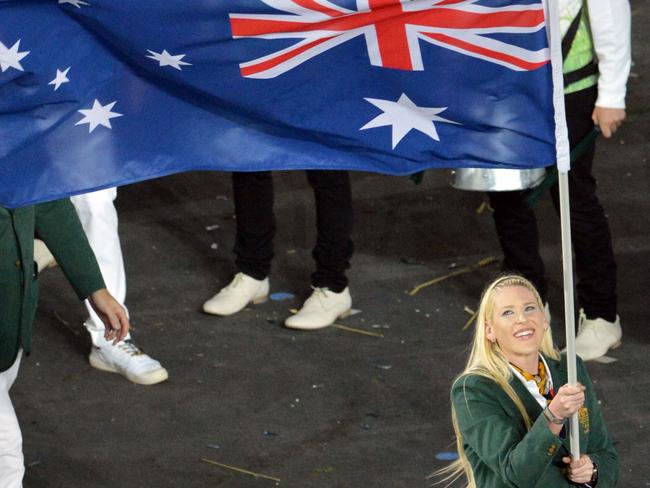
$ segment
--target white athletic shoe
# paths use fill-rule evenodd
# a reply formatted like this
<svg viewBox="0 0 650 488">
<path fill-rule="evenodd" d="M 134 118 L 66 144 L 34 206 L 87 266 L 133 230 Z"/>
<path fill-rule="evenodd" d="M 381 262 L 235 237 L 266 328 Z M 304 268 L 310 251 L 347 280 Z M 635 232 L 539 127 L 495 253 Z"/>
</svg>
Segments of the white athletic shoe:
<svg viewBox="0 0 650 488">
<path fill-rule="evenodd" d="M 101 338 L 99 347 L 93 345 L 89 358 L 90 365 L 100 370 L 110 372 L 118 373 L 135 383 L 145 385 L 151 385 L 165 381 L 168 377 L 168 372 L 160 363 L 149 356 L 136 346 L 131 339 L 119 342 L 115 345 Z"/>
<path fill-rule="evenodd" d="M 57 265 L 54 257 L 46 245 L 42 240 L 38 239 L 34 239 L 33 259 L 37 264 L 39 273 L 47 268 L 52 267 Z"/>
<path fill-rule="evenodd" d="M 258 304 L 265 302 L 268 298 L 269 290 L 269 279 L 257 280 L 239 271 L 235 276 L 231 283 L 221 290 L 214 296 L 203 304 L 203 311 L 208 314 L 224 316 L 235 314 L 245 308 L 249 303 Z"/>
<path fill-rule="evenodd" d="M 587 319 L 583 309 L 580 310 L 578 334 L 575 345 L 577 354 L 585 361 L 593 360 L 602 357 L 607 353 L 609 349 L 615 349 L 621 345 L 622 330 L 620 324 L 620 319 L 617 315 L 615 322 L 610 322 L 601 318 L 591 319 Z"/>
<path fill-rule="evenodd" d="M 342 318 L 346 317 L 350 314 L 351 306 L 351 297 L 347 286 L 342 292 L 338 293 L 333 292 L 327 288 L 314 287 L 311 295 L 305 302 L 302 308 L 294 315 L 287 318 L 285 322 L 286 327 L 295 329 L 310 330 L 319 329 L 332 325 L 337 318 Z"/>
</svg>

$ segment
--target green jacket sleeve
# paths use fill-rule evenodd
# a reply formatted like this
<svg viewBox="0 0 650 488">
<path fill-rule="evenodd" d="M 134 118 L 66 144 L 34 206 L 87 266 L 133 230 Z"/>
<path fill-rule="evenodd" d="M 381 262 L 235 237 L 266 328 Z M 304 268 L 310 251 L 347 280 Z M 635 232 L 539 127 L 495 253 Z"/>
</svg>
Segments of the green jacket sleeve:
<svg viewBox="0 0 650 488">
<path fill-rule="evenodd" d="M 605 425 L 600 406 L 591 380 L 582 361 L 578 357 L 577 366 L 578 378 L 586 388 L 586 398 L 585 402 L 589 415 L 589 441 L 585 451 L 598 466 L 598 488 L 614 488 L 617 483 L 619 472 L 619 460 L 617 452 L 613 445 L 611 438 Z M 585 450 L 581 445 L 581 451 Z"/>
<path fill-rule="evenodd" d="M 551 479 L 553 488 L 573 487 L 561 474 L 558 467 L 553 464 L 554 457 L 563 441 L 551 432 L 543 415 L 533 418 L 532 428 L 527 432 L 523 418 L 512 401 L 495 381 L 480 376 L 470 375 L 457 379 L 452 388 L 452 400 L 465 449 L 472 464 L 477 481 L 497 477 L 492 483 L 484 482 L 486 486 L 506 486 L 516 488 L 529 488 L 540 486 L 548 488 L 547 484 Z"/>
<path fill-rule="evenodd" d="M 80 299 L 84 299 L 94 292 L 105 287 L 103 279 L 95 257 L 72 204 L 68 199 L 35 205 L 35 228 L 38 234 L 47 245 Z"/>
</svg>

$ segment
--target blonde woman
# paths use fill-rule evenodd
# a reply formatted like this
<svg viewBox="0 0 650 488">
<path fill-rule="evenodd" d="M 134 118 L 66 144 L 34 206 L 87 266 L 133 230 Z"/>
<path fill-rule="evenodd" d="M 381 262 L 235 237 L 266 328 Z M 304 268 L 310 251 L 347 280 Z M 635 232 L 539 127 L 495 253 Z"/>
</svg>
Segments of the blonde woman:
<svg viewBox="0 0 650 488">
<path fill-rule="evenodd" d="M 484 291 L 477 317 L 475 335 L 467 366 L 451 387 L 452 417 L 457 438 L 458 460 L 442 471 L 449 481 L 465 474 L 469 488 L 559 488 L 576 486 L 606 488 L 615 487 L 618 476 L 618 457 L 604 423 L 591 381 L 582 363 L 578 360 L 578 386 L 567 385 L 566 359 L 553 346 L 549 324 L 545 317 L 540 296 L 531 283 L 522 277 L 510 274 L 493 281 Z M 581 457 L 576 460 L 571 460 L 566 421 L 575 412 L 579 413 Z"/>
</svg>

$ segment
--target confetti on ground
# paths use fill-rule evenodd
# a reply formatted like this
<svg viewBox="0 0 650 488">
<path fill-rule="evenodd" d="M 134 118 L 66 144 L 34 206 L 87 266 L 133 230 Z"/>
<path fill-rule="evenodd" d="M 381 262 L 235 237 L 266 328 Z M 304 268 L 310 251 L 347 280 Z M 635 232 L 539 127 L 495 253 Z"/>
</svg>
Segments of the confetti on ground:
<svg viewBox="0 0 650 488">
<path fill-rule="evenodd" d="M 323 384 L 313 384 L 312 387 L 313 389 L 317 389 L 324 388 L 325 385 Z"/>
<path fill-rule="evenodd" d="M 217 230 L 220 226 L 217 224 L 212 224 L 214 225 L 209 225 L 204 228 L 208 231 Z"/>
<path fill-rule="evenodd" d="M 287 292 L 275 292 L 277 293 L 273 293 L 270 295 L 270 299 L 274 301 L 280 301 L 293 299 L 295 296 L 294 294 Z"/>
<path fill-rule="evenodd" d="M 455 452 L 447 451 L 449 452 L 440 452 L 435 455 L 436 459 L 443 461 L 453 461 L 457 459 L 458 459 L 458 454 Z"/>
<path fill-rule="evenodd" d="M 385 336 L 379 333 L 364 330 L 350 327 L 339 324 L 333 324 L 332 327 L 348 332 L 375 337 L 382 338 Z"/>
<path fill-rule="evenodd" d="M 220 449 L 220 446 L 217 444 L 208 444 L 206 447 L 213 449 Z"/>
<path fill-rule="evenodd" d="M 350 309 L 349 316 L 357 315 L 358 314 L 362 313 L 362 310 L 358 309 Z"/>
<path fill-rule="evenodd" d="M 210 247 L 213 250 L 217 250 L 218 248 L 218 244 L 216 243 L 212 243 Z"/>
<path fill-rule="evenodd" d="M 267 437 L 279 436 L 279 434 L 274 432 L 265 430 L 264 432 L 263 430 L 263 434 L 266 438 Z"/>
<path fill-rule="evenodd" d="M 392 365 L 388 364 L 377 364 L 376 363 L 375 368 L 385 370 L 390 370 L 392 367 Z"/>
<path fill-rule="evenodd" d="M 478 311 L 475 311 L 470 308 L 466 305 L 464 307 L 464 311 L 470 315 L 469 319 L 467 320 L 462 329 L 463 331 L 468 329 L 472 323 L 473 323 L 477 316 Z"/>
<path fill-rule="evenodd" d="M 62 318 L 56 310 L 55 309 L 54 314 L 55 318 L 71 332 L 75 335 L 78 336 L 80 335 L 79 331 L 70 326 L 70 325 L 66 320 Z"/>
<path fill-rule="evenodd" d="M 486 211 L 492 212 L 494 211 L 486 201 L 484 201 L 477 207 L 476 212 L 476 214 L 480 214 L 479 215 Z"/>
<path fill-rule="evenodd" d="M 409 292 L 410 297 L 418 293 L 422 289 L 445 280 L 452 277 L 468 273 L 490 265 L 498 261 L 497 257 L 491 256 L 480 260 L 479 262 L 474 265 L 464 267 L 442 276 L 437 277 L 431 280 L 416 286 Z"/>
<path fill-rule="evenodd" d="M 282 481 L 278 478 L 258 473 L 241 468 L 221 463 L 205 458 L 201 458 L 201 461 L 227 469 L 252 476 L 257 478 L 261 478 L 266 479 L 279 483 Z"/>
<path fill-rule="evenodd" d="M 602 356 L 602 357 L 594 359 L 593 361 L 596 362 L 603 364 L 610 364 L 618 361 L 618 359 L 612 357 L 606 356 Z"/>
</svg>

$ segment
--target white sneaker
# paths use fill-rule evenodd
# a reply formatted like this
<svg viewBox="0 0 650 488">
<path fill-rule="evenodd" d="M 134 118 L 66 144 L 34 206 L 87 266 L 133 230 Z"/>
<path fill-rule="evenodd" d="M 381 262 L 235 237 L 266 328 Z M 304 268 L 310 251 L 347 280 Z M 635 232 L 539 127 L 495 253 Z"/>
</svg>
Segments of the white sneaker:
<svg viewBox="0 0 650 488">
<path fill-rule="evenodd" d="M 168 373 L 166 369 L 162 367 L 160 363 L 152 358 L 137 347 L 130 338 L 115 345 L 102 338 L 100 340 L 100 347 L 93 346 L 89 358 L 90 365 L 100 370 L 110 372 L 118 373 L 135 383 L 145 385 L 152 385 L 164 381 L 168 378 Z"/>
<path fill-rule="evenodd" d="M 295 314 L 286 319 L 285 324 L 288 328 L 307 330 L 312 330 L 326 327 L 332 325 L 337 318 L 342 318 L 346 317 L 350 314 L 351 306 L 351 297 L 347 286 L 342 292 L 338 293 L 333 292 L 327 288 L 314 287 L 311 295 L 305 302 L 302 308 Z"/>
<path fill-rule="evenodd" d="M 620 319 L 617 315 L 615 322 L 610 322 L 600 318 L 592 319 L 587 319 L 584 310 L 580 309 L 578 334 L 576 337 L 576 353 L 585 361 L 593 360 L 601 357 L 605 355 L 609 349 L 614 349 L 621 345 L 622 330 L 620 324 Z"/>
<path fill-rule="evenodd" d="M 57 264 L 54 257 L 46 245 L 42 240 L 38 239 L 34 239 L 33 259 L 37 264 L 39 273 L 47 268 L 56 266 Z"/>
<path fill-rule="evenodd" d="M 203 304 L 203 311 L 208 314 L 224 316 L 235 314 L 245 308 L 249 303 L 258 304 L 263 303 L 268 299 L 269 289 L 269 279 L 257 280 L 239 271 L 235 276 L 231 283 L 221 290 L 214 296 Z"/>
</svg>

